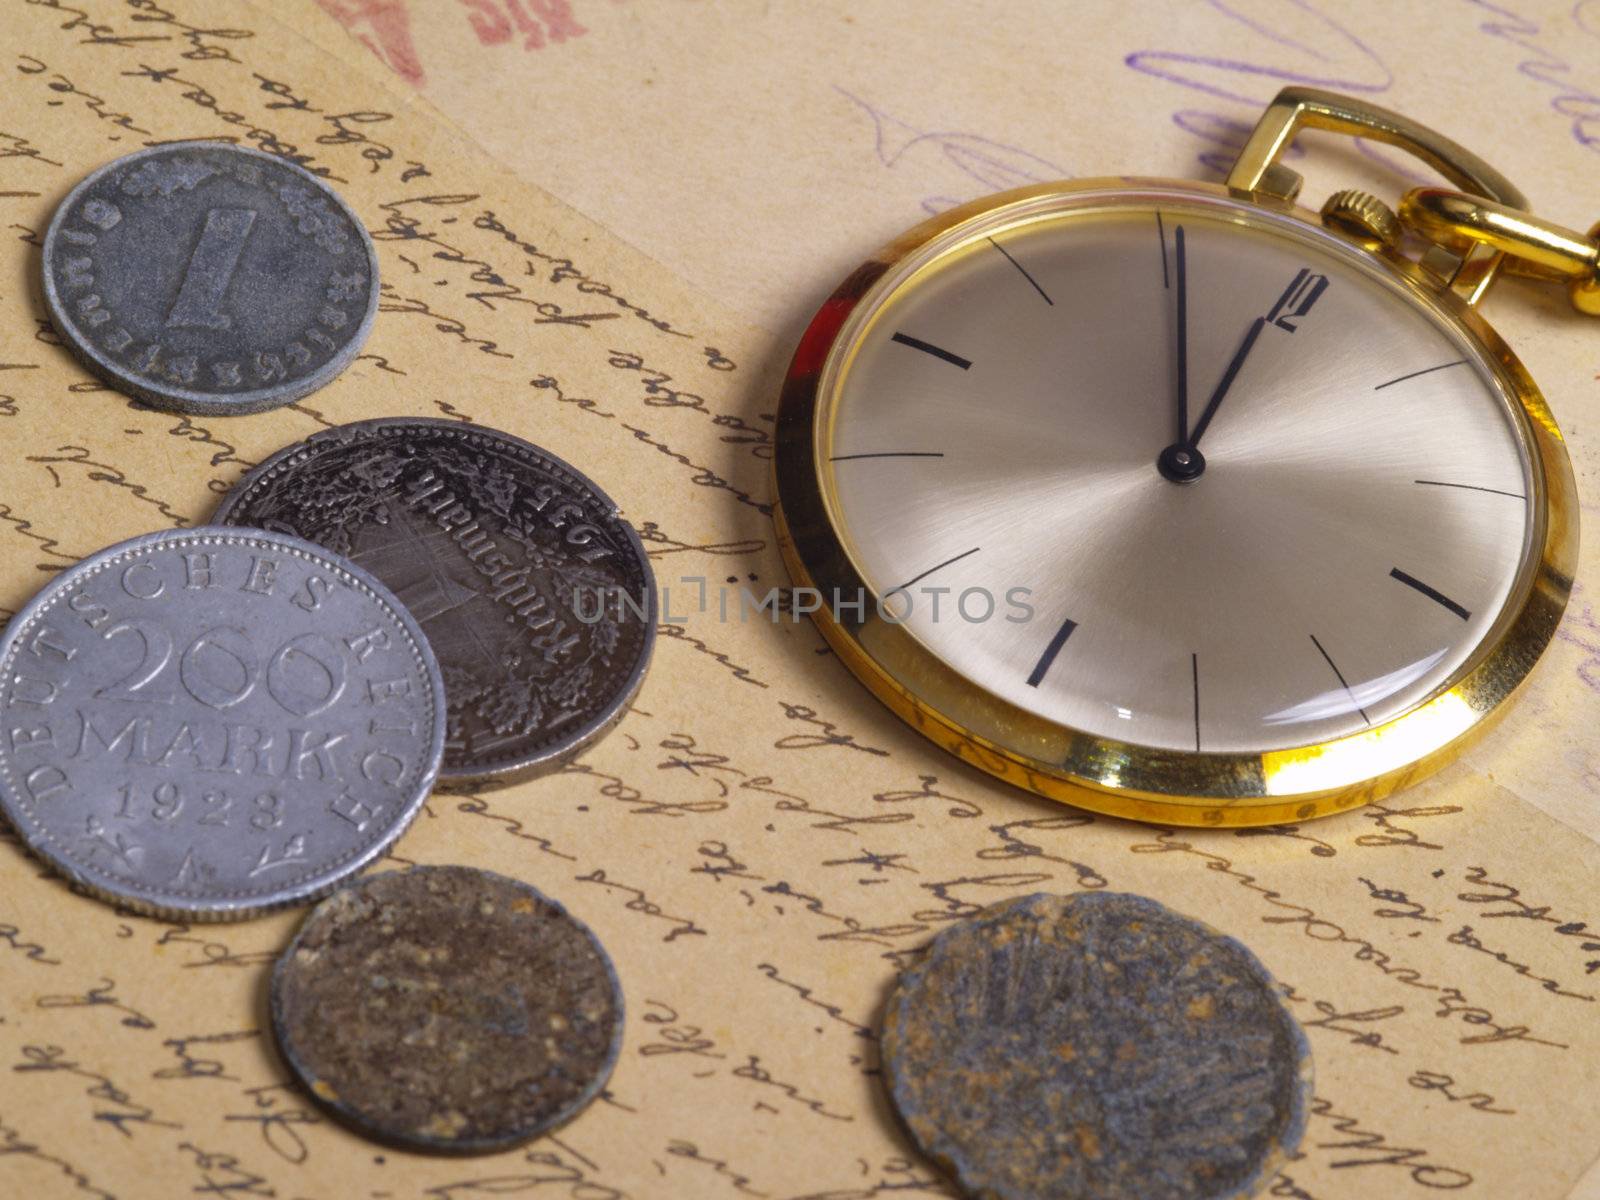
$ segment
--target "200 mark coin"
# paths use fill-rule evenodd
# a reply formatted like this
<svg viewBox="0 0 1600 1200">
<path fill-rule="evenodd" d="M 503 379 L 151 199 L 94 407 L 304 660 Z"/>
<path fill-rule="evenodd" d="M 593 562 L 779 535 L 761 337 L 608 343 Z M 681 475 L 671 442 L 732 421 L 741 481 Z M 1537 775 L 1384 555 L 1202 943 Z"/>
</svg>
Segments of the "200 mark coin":
<svg viewBox="0 0 1600 1200">
<path fill-rule="evenodd" d="M 441 677 L 420 626 L 386 588 L 358 567 L 300 539 L 251 530 L 203 528 L 146 535 L 104 550 L 62 573 L 12 619 L 0 644 L 0 708 L 7 732 L 0 742 L 0 806 L 32 851 L 93 894 L 136 910 L 186 920 L 231 920 L 316 897 L 380 855 L 406 828 L 430 791 L 441 760 L 445 720 Z"/>
<path fill-rule="evenodd" d="M 73 189 L 58 208 L 43 239 L 43 288 L 50 319 L 70 349 L 93 371 L 119 388 L 156 406 L 197 414 L 248 414 L 291 402 L 326 384 L 356 356 L 368 333 L 379 301 L 378 264 L 371 239 L 354 214 L 329 186 L 308 171 L 269 154 L 220 142 L 179 142 L 136 152 L 96 170 Z"/>
</svg>

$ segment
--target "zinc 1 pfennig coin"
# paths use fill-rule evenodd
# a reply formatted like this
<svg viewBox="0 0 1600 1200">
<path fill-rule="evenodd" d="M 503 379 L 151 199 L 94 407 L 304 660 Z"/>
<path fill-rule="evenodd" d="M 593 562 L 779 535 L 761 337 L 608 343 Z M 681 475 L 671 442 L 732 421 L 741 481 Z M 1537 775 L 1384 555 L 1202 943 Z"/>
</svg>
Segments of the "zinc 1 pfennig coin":
<svg viewBox="0 0 1600 1200">
<path fill-rule="evenodd" d="M 1241 1200 L 1265 1189 L 1302 1137 L 1312 1090 L 1309 1045 L 1263 965 L 1245 946 L 1152 900 L 1127 894 L 1091 892 L 1062 897 L 1041 894 L 1003 902 L 935 936 L 921 959 L 901 976 L 886 1007 L 882 1048 L 890 1095 L 913 1139 L 975 1196 L 996 1200 Z"/>
<path fill-rule="evenodd" d="M 277 453 L 242 478 L 215 513 L 215 523 L 275 529 L 309 539 L 345 555 L 384 581 L 423 624 L 443 670 L 450 720 L 440 786 L 462 787 L 511 782 L 559 767 L 619 721 L 641 684 L 653 648 L 656 606 L 653 573 L 638 537 L 603 491 L 576 469 L 540 448 L 498 430 L 447 420 L 384 418 L 329 429 Z"/>
<path fill-rule="evenodd" d="M 420 626 L 386 588 L 357 566 L 300 539 L 252 530 L 201 528 L 148 534 L 100 551 L 59 575 L 13 618 L 0 641 L 0 806 L 27 846 L 54 868 L 96 895 L 136 910 L 180 920 L 228 920 L 315 898 L 382 854 L 406 828 L 430 792 L 440 762 L 444 729 L 443 682 Z"/>
<path fill-rule="evenodd" d="M 379 301 L 378 265 L 372 241 L 356 216 L 329 186 L 310 172 L 267 153 L 219 142 L 179 142 L 136 152 L 93 171 L 62 200 L 45 234 L 42 260 L 44 296 L 51 321 L 70 349 L 88 368 L 117 387 L 158 407 L 202 415 L 251 413 L 289 403 L 326 384 L 352 361 L 367 337 Z"/>
<path fill-rule="evenodd" d="M 622 1044 L 623 998 L 610 960 L 593 934 L 559 905 L 520 881 L 472 867 L 445 866 L 376 873 L 340 890 L 313 910 L 273 971 L 270 1000 L 273 1026 L 281 1052 L 307 1088 L 337 1115 L 369 1137 L 423 1149 L 468 1153 L 503 1150 L 555 1128 L 577 1114 L 602 1090 Z"/>
</svg>

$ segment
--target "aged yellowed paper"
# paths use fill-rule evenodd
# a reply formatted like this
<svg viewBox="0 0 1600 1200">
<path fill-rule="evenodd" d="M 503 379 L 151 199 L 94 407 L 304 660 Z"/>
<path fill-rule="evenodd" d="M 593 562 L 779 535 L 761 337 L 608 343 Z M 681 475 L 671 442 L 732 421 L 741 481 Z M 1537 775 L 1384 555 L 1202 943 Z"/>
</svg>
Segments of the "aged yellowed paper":
<svg viewBox="0 0 1600 1200">
<path fill-rule="evenodd" d="M 1551 216 L 1586 228 L 1595 218 L 1585 193 L 1597 151 L 1595 95 L 1600 89 L 1600 6 L 1592 0 L 1463 0 L 1395 5 L 1378 0 L 1175 0 L 1131 5 L 1105 0 L 1010 0 L 1002 5 L 956 0 L 729 0 L 717 3 L 599 0 L 294 0 L 276 8 L 319 36 L 337 21 L 387 65 L 396 84 L 436 105 L 502 161 L 771 330 L 802 322 L 839 277 L 919 215 L 1004 188 L 1053 178 L 1137 174 L 1219 179 L 1263 106 L 1283 86 L 1301 83 L 1364 97 L 1436 127 L 1490 159 Z M 1361 171 L 1392 193 L 1407 174 L 1426 171 L 1397 152 L 1313 135 L 1295 166 L 1309 173 L 1305 199 L 1319 201 Z"/>
<path fill-rule="evenodd" d="M 1388 803 L 1311 826 L 1223 835 L 1144 828 L 1078 813 L 1004 788 L 934 751 L 869 699 L 802 620 L 738 619 L 737 591 L 782 585 L 767 508 L 771 410 L 789 344 L 753 299 L 708 300 L 615 234 L 513 174 L 416 98 L 379 80 L 356 43 L 278 24 L 294 6 L 11 2 L 1 12 L 0 198 L 9 249 L 0 301 L 0 605 L 11 613 L 56 570 L 106 543 L 154 528 L 201 522 L 247 464 L 330 423 L 391 414 L 460 416 L 511 430 L 579 464 L 614 495 L 643 534 L 666 594 L 658 658 L 635 707 L 616 732 L 567 773 L 502 792 L 436 798 L 393 855 L 395 862 L 472 863 L 525 879 L 569 905 L 611 948 L 628 1000 L 626 1047 L 607 1096 L 568 1128 L 521 1151 L 479 1160 L 428 1159 L 368 1144 L 329 1122 L 289 1081 L 264 1026 L 264 976 L 297 914 L 223 927 L 167 926 L 73 895 L 11 841 L 0 849 L 0 1194 L 26 1196 L 479 1197 L 874 1197 L 948 1194 L 899 1134 L 878 1088 L 874 1024 L 897 965 L 938 929 L 992 901 L 1032 891 L 1115 888 L 1154 896 L 1244 939 L 1283 981 L 1316 1053 L 1318 1097 L 1304 1147 L 1272 1192 L 1284 1197 L 1566 1197 L 1600 1147 L 1600 916 L 1595 913 L 1595 696 L 1600 638 L 1585 592 L 1519 710 L 1464 763 Z M 198 421 L 144 410 L 86 377 L 48 331 L 38 293 L 38 236 L 60 196 L 88 170 L 143 144 L 184 137 L 234 137 L 323 171 L 375 233 L 385 297 L 368 351 L 351 371 L 296 406 L 257 417 Z M 1564 314 L 1559 299 L 1527 290 L 1497 299 L 1494 311 L 1566 423 L 1584 488 L 1595 478 L 1584 439 L 1600 356 L 1594 328 Z M 1560 219 L 1582 221 L 1584 194 L 1534 175 L 1527 114 L 1483 151 L 1529 156 L 1517 178 Z M 594 46 L 610 8 L 573 6 L 592 30 L 566 46 Z M 618 188 L 654 187 L 647 164 L 617 163 Z M 1117 169 L 1187 171 L 1175 156 Z M 616 7 L 628 21 L 661 15 L 643 2 Z M 1461 111 L 1488 129 L 1494 100 Z M 1571 27 L 1550 53 L 1581 45 Z M 752 183 L 752 204 L 780 202 Z"/>
</svg>

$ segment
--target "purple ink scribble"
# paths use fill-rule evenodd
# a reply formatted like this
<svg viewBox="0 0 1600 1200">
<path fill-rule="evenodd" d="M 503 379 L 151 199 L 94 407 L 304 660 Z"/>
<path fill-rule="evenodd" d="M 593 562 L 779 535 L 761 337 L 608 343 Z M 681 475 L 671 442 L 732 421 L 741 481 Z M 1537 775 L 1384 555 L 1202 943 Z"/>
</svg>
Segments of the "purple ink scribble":
<svg viewBox="0 0 1600 1200">
<path fill-rule="evenodd" d="M 938 159 L 940 168 L 953 168 L 963 176 L 961 195 L 936 194 L 925 197 L 921 206 L 933 215 L 981 194 L 1065 178 L 1070 173 L 1056 163 L 1015 146 L 979 135 L 952 131 L 923 131 L 878 109 L 867 100 L 835 84 L 836 91 L 863 110 L 875 124 L 875 154 L 884 167 L 893 171 L 915 151 L 928 150 Z"/>
<path fill-rule="evenodd" d="M 1571 12 L 1572 20 L 1579 30 L 1596 39 L 1600 39 L 1600 0 L 1578 0 Z"/>
<path fill-rule="evenodd" d="M 1282 21 L 1269 23 L 1237 11 L 1222 0 L 1206 0 L 1210 8 L 1254 35 L 1305 60 L 1298 64 L 1280 60 L 1269 51 L 1254 61 L 1160 50 L 1137 50 L 1124 57 L 1126 65 L 1141 73 L 1219 99 L 1250 106 L 1249 119 L 1225 113 L 1188 109 L 1173 114 L 1173 122 L 1208 145 L 1197 157 L 1207 172 L 1225 176 L 1253 127 L 1254 118 L 1284 84 L 1311 85 L 1358 93 L 1384 92 L 1393 84 L 1393 74 L 1379 55 L 1352 32 L 1307 0 L 1281 0 Z M 1398 170 L 1393 162 L 1361 143 L 1362 152 L 1392 170 Z M 1308 24 L 1312 27 L 1301 37 L 1297 28 Z M 1406 178 L 1419 178 L 1410 171 L 1399 170 Z"/>
<path fill-rule="evenodd" d="M 1517 64 L 1518 73 L 1557 92 L 1549 101 L 1549 109 L 1570 121 L 1570 132 L 1575 141 L 1586 150 L 1600 154 L 1600 92 L 1572 83 L 1573 64 L 1538 42 L 1545 30 L 1538 22 L 1488 0 L 1465 0 L 1469 5 L 1493 15 L 1478 25 L 1480 32 L 1514 46 L 1530 55 Z M 1591 0 L 1580 0 L 1568 14 L 1577 32 L 1600 38 L 1600 5 Z"/>
<path fill-rule="evenodd" d="M 1586 601 L 1582 585 L 1575 582 L 1570 602 L 1564 619 L 1557 628 L 1556 639 L 1576 646 L 1588 655 L 1575 669 L 1578 679 L 1594 692 L 1600 693 L 1600 620 L 1591 604 Z"/>
<path fill-rule="evenodd" d="M 1367 93 L 1383 92 L 1393 84 L 1393 75 L 1380 56 L 1351 31 L 1307 0 L 1284 0 L 1286 6 L 1308 16 L 1359 57 L 1355 67 L 1368 66 L 1379 78 L 1358 78 L 1350 69 L 1337 67 L 1327 52 L 1279 29 L 1234 10 L 1221 0 L 1206 0 L 1210 8 L 1276 45 L 1298 51 L 1306 57 L 1335 69 L 1310 71 L 1271 61 L 1249 61 L 1170 51 L 1134 51 L 1125 57 L 1125 64 L 1135 70 L 1218 98 L 1247 104 L 1257 108 L 1264 106 L 1283 84 L 1298 84 Z M 1228 77 L 1227 84 L 1235 85 L 1244 80 L 1260 80 L 1272 87 L 1245 93 L 1198 77 L 1213 70 Z"/>
</svg>

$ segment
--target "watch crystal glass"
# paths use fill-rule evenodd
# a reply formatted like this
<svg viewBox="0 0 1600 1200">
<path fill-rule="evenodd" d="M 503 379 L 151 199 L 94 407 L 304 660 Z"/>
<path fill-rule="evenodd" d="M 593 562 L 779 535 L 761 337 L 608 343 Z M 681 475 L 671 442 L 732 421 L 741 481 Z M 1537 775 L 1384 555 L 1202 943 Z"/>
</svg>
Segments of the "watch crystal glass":
<svg viewBox="0 0 1600 1200">
<path fill-rule="evenodd" d="M 819 382 L 816 445 L 824 501 L 849 558 L 886 614 L 963 678 L 1046 720 L 1108 739 L 1164 750 L 1257 753 L 1330 741 L 1384 724 L 1451 684 L 1529 588 L 1543 502 L 1516 402 L 1484 353 L 1435 310 L 1435 302 L 1348 241 L 1304 223 L 1217 197 L 1133 191 L 1055 197 L 963 223 L 896 265 L 844 324 Z"/>
</svg>

